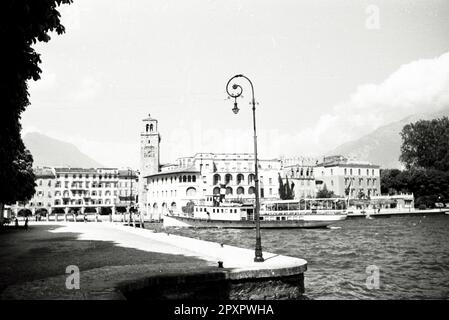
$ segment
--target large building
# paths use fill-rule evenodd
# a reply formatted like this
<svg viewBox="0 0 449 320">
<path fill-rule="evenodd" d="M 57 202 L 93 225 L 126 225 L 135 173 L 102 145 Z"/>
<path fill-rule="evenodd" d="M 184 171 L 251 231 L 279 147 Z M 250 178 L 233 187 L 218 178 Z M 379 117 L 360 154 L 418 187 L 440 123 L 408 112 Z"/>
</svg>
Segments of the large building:
<svg viewBox="0 0 449 320">
<path fill-rule="evenodd" d="M 294 189 L 295 199 L 314 198 L 317 192 L 317 187 L 315 177 L 315 169 L 317 162 L 317 158 L 305 157 L 297 157 L 289 158 L 281 157 L 282 167 L 282 171 L 283 173 L 282 178 L 285 183 L 288 177 L 289 183 L 294 182 Z"/>
<path fill-rule="evenodd" d="M 141 136 L 141 175 L 142 187 L 140 209 L 153 218 L 157 219 L 170 210 L 179 210 L 190 201 L 216 197 L 220 195 L 225 199 L 239 201 L 253 201 L 255 196 L 254 155 L 245 153 L 198 153 L 189 157 L 178 158 L 175 163 L 160 165 L 159 154 L 160 135 L 157 130 L 157 120 L 149 117 L 143 120 Z M 278 198 L 278 175 L 281 171 L 281 161 L 277 159 L 270 160 L 259 160 L 259 188 L 261 198 Z"/>
<path fill-rule="evenodd" d="M 28 210 L 32 213 L 39 212 L 43 214 L 52 213 L 84 213 L 113 214 L 117 212 L 124 212 L 136 204 L 136 200 L 138 188 L 138 174 L 135 170 L 129 169 L 122 170 L 115 168 L 61 168 L 43 167 L 45 168 L 34 168 L 36 179 L 36 190 L 35 194 L 31 200 L 24 203 L 18 203 L 10 208 L 17 213 L 21 210 Z"/>
<path fill-rule="evenodd" d="M 330 157 L 324 157 L 322 161 L 317 164 L 314 173 L 318 189 L 323 188 L 325 185 L 327 189 L 332 191 L 338 196 L 346 197 L 348 190 L 350 198 L 360 198 L 376 196 L 380 195 L 380 167 L 367 162 L 352 160 L 342 156 L 332 156 Z"/>
<path fill-rule="evenodd" d="M 141 134 L 140 201 L 139 205 L 140 211 L 154 219 L 159 219 L 166 212 L 179 210 L 191 200 L 212 199 L 216 198 L 247 202 L 254 201 L 255 186 L 254 161 L 254 154 L 242 153 L 197 153 L 192 156 L 178 158 L 174 163 L 160 164 L 160 145 L 161 139 L 158 130 L 158 121 L 150 116 L 142 121 Z M 275 199 L 279 197 L 279 175 L 285 183 L 287 179 L 295 184 L 294 189 L 296 199 L 316 197 L 317 192 L 325 186 L 339 196 L 346 197 L 345 191 L 349 189 L 349 196 L 353 198 L 380 195 L 380 179 L 379 166 L 368 163 L 348 159 L 341 156 L 326 157 L 321 161 L 317 158 L 301 157 L 274 159 L 259 159 L 259 186 L 261 199 Z"/>
</svg>

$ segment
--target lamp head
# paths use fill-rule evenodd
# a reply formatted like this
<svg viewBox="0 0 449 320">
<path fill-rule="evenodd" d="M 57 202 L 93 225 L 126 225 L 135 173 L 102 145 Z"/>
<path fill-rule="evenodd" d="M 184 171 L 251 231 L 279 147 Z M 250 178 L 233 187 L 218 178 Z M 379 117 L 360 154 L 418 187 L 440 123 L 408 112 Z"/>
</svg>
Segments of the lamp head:
<svg viewBox="0 0 449 320">
<path fill-rule="evenodd" d="M 237 105 L 237 102 L 234 102 L 234 108 L 231 110 L 235 113 L 233 114 L 237 114 L 239 111 L 239 109 Z"/>
</svg>

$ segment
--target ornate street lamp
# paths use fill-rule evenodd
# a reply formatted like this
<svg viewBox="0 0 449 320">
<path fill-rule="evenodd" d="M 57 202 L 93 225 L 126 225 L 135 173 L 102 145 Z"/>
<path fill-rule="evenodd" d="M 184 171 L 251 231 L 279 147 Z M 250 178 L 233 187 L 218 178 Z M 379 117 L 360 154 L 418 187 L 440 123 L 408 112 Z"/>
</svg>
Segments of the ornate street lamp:
<svg viewBox="0 0 449 320">
<path fill-rule="evenodd" d="M 232 77 L 228 82 L 226 86 L 226 90 L 228 95 L 234 99 L 234 106 L 232 110 L 236 115 L 239 111 L 237 104 L 237 98 L 241 96 L 243 92 L 243 88 L 239 84 L 233 83 L 230 89 L 231 82 L 235 79 L 242 78 L 246 79 L 250 83 L 252 94 L 252 101 L 253 121 L 254 143 L 255 172 L 255 198 L 256 202 L 255 207 L 255 215 L 254 215 L 256 226 L 256 240 L 255 255 L 254 262 L 263 262 L 264 260 L 262 253 L 261 237 L 260 230 L 260 223 L 259 212 L 260 208 L 259 197 L 259 183 L 258 168 L 257 145 L 256 123 L 255 112 L 255 105 L 254 88 L 252 83 L 249 78 L 241 74 Z"/>
</svg>

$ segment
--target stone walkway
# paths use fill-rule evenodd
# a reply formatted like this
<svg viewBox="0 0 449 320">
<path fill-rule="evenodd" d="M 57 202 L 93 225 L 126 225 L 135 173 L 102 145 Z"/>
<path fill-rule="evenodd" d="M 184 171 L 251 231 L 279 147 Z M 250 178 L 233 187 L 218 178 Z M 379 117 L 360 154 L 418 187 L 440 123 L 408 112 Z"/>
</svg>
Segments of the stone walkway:
<svg viewBox="0 0 449 320">
<path fill-rule="evenodd" d="M 28 269 L 32 271 L 35 260 L 41 268 L 51 268 L 55 265 L 60 265 L 57 269 L 47 273 L 37 270 L 34 275 L 21 278 L 19 273 L 17 281 L 11 281 L 13 272 L 7 272 L 0 298 L 5 299 L 120 299 L 124 298 L 120 289 L 130 285 L 140 288 L 156 277 L 182 276 L 195 274 L 206 277 L 216 274 L 227 279 L 267 278 L 271 277 L 288 276 L 305 272 L 307 264 L 305 260 L 264 252 L 265 263 L 253 263 L 254 251 L 240 248 L 163 233 L 155 233 L 150 230 L 135 228 L 109 223 L 41 223 L 37 225 L 30 224 L 30 230 L 1 235 L 0 240 L 13 238 L 11 242 L 0 244 L 0 255 L 10 260 L 5 262 L 16 265 L 18 272 L 26 274 Z M 65 285 L 66 278 L 64 263 L 68 265 L 78 265 L 80 272 L 80 290 L 68 290 Z M 17 252 L 13 248 L 24 247 L 30 246 Z M 218 268 L 218 261 L 222 261 L 224 268 Z"/>
</svg>

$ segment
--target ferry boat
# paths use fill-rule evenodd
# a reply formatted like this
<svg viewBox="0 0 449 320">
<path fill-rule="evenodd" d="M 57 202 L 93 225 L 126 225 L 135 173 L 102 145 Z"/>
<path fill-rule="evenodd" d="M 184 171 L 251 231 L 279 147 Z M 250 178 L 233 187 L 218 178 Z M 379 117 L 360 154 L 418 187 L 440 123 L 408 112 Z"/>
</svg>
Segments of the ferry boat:
<svg viewBox="0 0 449 320">
<path fill-rule="evenodd" d="M 203 204 L 193 204 L 187 212 L 170 212 L 163 217 L 163 225 L 166 227 L 185 227 L 208 228 L 255 228 L 254 209 L 254 204 L 220 203 L 219 205 Z M 272 228 L 324 228 L 334 223 L 344 220 L 347 216 L 344 210 L 320 209 L 303 206 L 302 211 L 299 200 L 279 200 L 275 201 L 266 201 L 261 203 L 260 214 L 260 227 L 265 229 Z"/>
</svg>

